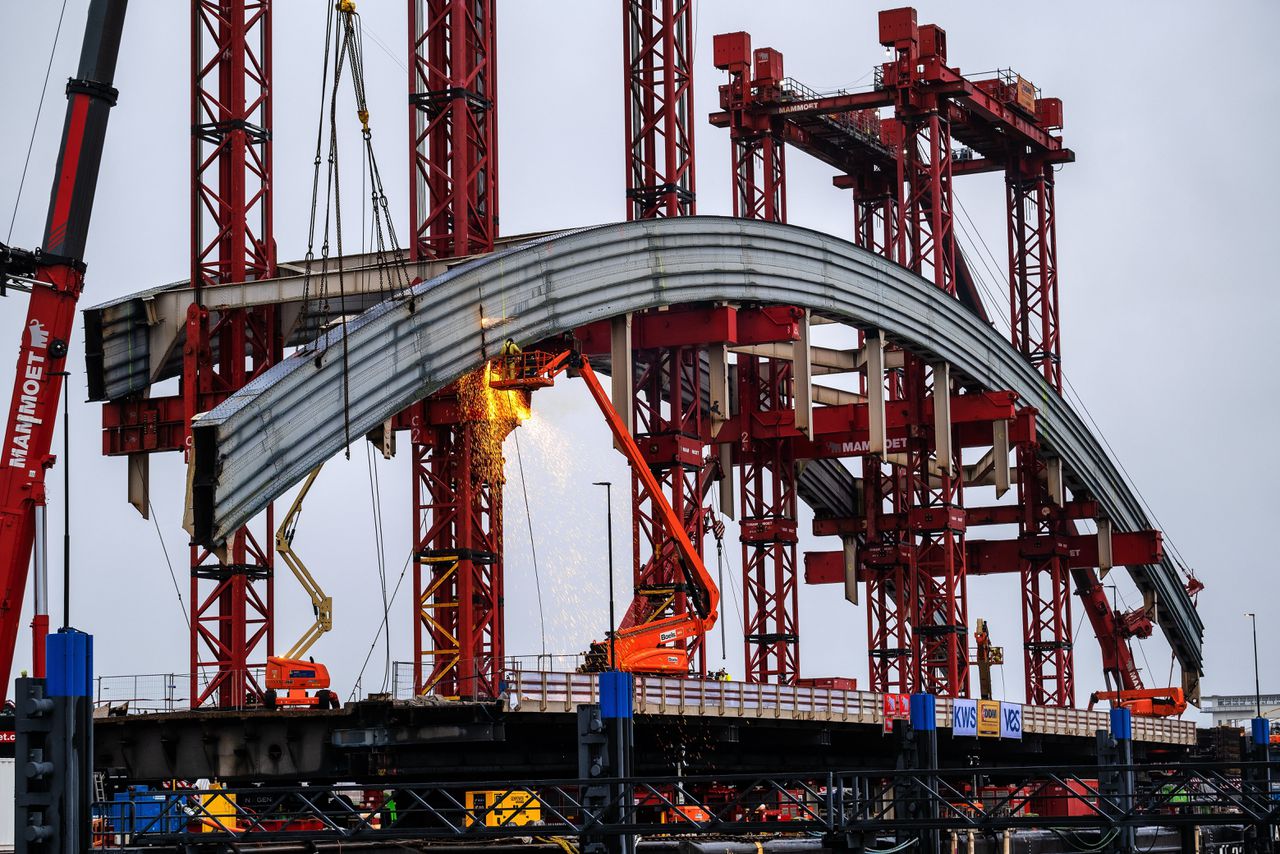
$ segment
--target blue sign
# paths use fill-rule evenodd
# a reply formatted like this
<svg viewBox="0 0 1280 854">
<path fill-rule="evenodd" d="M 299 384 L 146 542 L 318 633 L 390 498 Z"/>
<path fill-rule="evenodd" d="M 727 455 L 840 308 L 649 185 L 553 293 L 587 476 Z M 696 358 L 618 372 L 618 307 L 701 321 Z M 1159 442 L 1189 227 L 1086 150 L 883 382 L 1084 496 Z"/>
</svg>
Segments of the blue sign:
<svg viewBox="0 0 1280 854">
<path fill-rule="evenodd" d="M 977 736 L 978 712 L 976 699 L 955 699 L 953 703 L 952 724 L 952 736 Z"/>
<path fill-rule="evenodd" d="M 1022 739 L 1023 723 L 1023 708 L 1020 704 L 1000 702 L 1000 738 L 1005 739 L 1014 739 L 1018 740 Z"/>
</svg>

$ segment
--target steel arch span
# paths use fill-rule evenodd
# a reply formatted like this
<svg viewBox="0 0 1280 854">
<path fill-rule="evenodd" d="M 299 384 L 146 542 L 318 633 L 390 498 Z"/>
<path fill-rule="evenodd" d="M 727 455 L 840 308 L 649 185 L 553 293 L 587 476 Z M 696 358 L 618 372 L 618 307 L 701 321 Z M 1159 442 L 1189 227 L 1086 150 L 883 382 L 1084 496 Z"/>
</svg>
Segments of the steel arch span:
<svg viewBox="0 0 1280 854">
<path fill-rule="evenodd" d="M 1117 532 L 1146 530 L 1151 526 L 1136 496 L 1092 432 L 1031 364 L 989 325 L 936 286 L 877 255 L 838 238 L 799 227 L 736 218 L 697 216 L 612 224 L 544 237 L 461 264 L 373 307 L 347 325 L 345 344 L 336 328 L 262 374 L 215 409 L 195 417 L 190 502 L 196 540 L 217 545 L 318 464 L 342 449 L 345 435 L 361 435 L 496 356 L 507 338 L 526 346 L 604 320 L 657 307 L 701 303 L 795 306 L 863 330 L 879 330 L 887 340 L 933 363 L 946 363 L 965 386 L 1014 392 L 1022 404 L 1038 409 L 1036 428 L 1041 446 L 1062 461 L 1063 479 L 1074 493 L 1091 497 Z M 1170 558 L 1161 563 L 1127 568 L 1139 589 L 1159 602 L 1158 621 L 1187 675 L 1200 674 L 1203 626 Z M 349 361 L 345 379 L 341 354 L 345 345 Z M 350 403 L 344 407 L 344 380 Z"/>
</svg>

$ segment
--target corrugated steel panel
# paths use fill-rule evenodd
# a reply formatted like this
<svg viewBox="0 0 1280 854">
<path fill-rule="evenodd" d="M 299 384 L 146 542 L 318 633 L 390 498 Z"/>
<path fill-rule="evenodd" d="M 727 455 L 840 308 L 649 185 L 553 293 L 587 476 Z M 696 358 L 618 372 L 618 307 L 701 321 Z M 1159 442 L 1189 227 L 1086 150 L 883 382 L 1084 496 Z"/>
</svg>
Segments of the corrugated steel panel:
<svg viewBox="0 0 1280 854">
<path fill-rule="evenodd" d="M 890 340 L 929 359 L 948 361 L 957 376 L 990 389 L 1010 389 L 1041 412 L 1038 426 L 1042 445 L 1063 458 L 1072 488 L 1093 495 L 1119 531 L 1151 528 L 1139 501 L 1088 427 L 1020 354 L 994 330 L 933 285 L 878 256 L 829 235 L 792 226 L 728 218 L 698 216 L 607 225 L 535 241 L 461 265 L 413 289 L 411 297 L 384 302 L 348 324 L 351 436 L 359 435 L 493 357 L 508 337 L 524 346 L 617 314 L 679 303 L 715 301 L 801 306 L 864 329 L 881 328 Z M 334 330 L 310 347 L 291 356 L 196 421 L 192 500 L 197 539 L 216 544 L 344 445 L 344 415 L 341 330 Z M 1186 670 L 1200 672 L 1203 625 L 1168 558 L 1162 565 L 1129 568 L 1138 588 L 1158 595 L 1160 624 Z"/>
</svg>

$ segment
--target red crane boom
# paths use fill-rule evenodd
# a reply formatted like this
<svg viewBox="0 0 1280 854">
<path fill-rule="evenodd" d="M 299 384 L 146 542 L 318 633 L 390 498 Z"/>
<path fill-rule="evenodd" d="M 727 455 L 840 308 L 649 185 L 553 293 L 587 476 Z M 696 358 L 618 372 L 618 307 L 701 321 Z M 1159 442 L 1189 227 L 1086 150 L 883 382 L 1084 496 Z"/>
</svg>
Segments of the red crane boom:
<svg viewBox="0 0 1280 854">
<path fill-rule="evenodd" d="M 0 285 L 13 276 L 31 281 L 31 295 L 19 353 L 0 466 L 0 577 L 4 586 L 0 601 L 0 701 L 7 695 L 19 628 L 20 615 L 36 530 L 36 511 L 45 504 L 45 475 L 55 461 L 50 452 L 63 381 L 66 356 L 84 276 L 83 256 L 110 108 L 116 103 L 117 92 L 112 86 L 127 0 L 92 0 L 89 10 L 77 75 L 66 83 L 67 107 L 41 251 L 29 251 L 0 246 Z M 43 635 L 47 630 L 47 615 L 38 615 L 35 623 L 35 673 L 43 676 Z"/>
</svg>

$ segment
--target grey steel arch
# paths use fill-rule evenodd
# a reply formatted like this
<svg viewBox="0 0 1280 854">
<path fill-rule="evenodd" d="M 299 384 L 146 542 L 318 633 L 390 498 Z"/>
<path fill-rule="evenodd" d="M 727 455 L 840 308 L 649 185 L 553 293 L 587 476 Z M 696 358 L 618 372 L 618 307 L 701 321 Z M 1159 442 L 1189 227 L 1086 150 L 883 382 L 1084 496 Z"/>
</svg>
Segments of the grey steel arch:
<svg viewBox="0 0 1280 854">
<path fill-rule="evenodd" d="M 408 296 L 381 302 L 347 325 L 350 434 L 358 436 L 493 357 L 507 337 L 527 345 L 598 320 L 665 305 L 713 301 L 801 306 L 862 328 L 880 328 L 891 341 L 933 360 L 946 360 L 956 375 L 986 388 L 1010 390 L 1040 411 L 1038 430 L 1043 446 L 1063 459 L 1068 486 L 1094 497 L 1119 532 L 1151 528 L 1139 501 L 1091 431 L 1018 352 L 991 327 L 925 280 L 844 240 L 799 227 L 723 217 L 696 216 L 607 225 L 548 237 L 474 260 L 417 285 Z M 335 328 L 312 345 L 286 359 L 194 422 L 194 469 L 190 499 L 196 540 L 215 545 L 344 445 L 342 332 Z M 1159 623 L 1186 672 L 1200 673 L 1203 626 L 1169 558 L 1159 565 L 1128 568 L 1139 589 L 1157 595 Z"/>
</svg>

